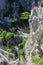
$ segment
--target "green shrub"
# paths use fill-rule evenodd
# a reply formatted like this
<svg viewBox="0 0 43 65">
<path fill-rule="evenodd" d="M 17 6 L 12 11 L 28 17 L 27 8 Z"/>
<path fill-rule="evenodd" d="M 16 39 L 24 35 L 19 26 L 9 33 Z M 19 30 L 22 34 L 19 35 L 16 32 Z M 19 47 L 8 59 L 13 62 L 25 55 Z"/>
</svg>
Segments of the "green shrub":
<svg viewBox="0 0 43 65">
<path fill-rule="evenodd" d="M 23 49 L 19 49 L 18 54 L 20 55 L 24 55 L 24 53 Z"/>
<path fill-rule="evenodd" d="M 22 43 L 23 45 L 24 46 L 26 42 L 27 39 L 24 39 Z"/>
<path fill-rule="evenodd" d="M 2 30 L 4 29 L 0 29 L 0 32 L 4 31 Z"/>
<path fill-rule="evenodd" d="M 14 22 L 18 21 L 18 18 L 12 18 L 12 22 Z"/>
<path fill-rule="evenodd" d="M 33 56 L 32 59 L 33 62 L 37 64 L 35 65 L 43 65 L 43 59 L 37 56 Z"/>
<path fill-rule="evenodd" d="M 18 45 L 19 49 L 23 49 L 23 44 L 21 43 Z"/>
<path fill-rule="evenodd" d="M 19 37 L 19 36 L 13 33 L 9 32 L 7 32 L 6 37 L 6 39 L 10 39 L 10 38 L 14 37 L 15 39 Z"/>
<path fill-rule="evenodd" d="M 3 31 L 2 34 L 3 37 L 5 37 L 7 33 L 6 31 Z"/>
<path fill-rule="evenodd" d="M 19 36 L 20 35 L 14 34 L 14 38 L 17 39 Z"/>
<path fill-rule="evenodd" d="M 7 33 L 5 30 L 1 30 L 0 33 L 0 38 L 1 40 L 4 39 Z"/>
<path fill-rule="evenodd" d="M 15 27 L 14 27 L 9 30 L 14 33 L 16 29 Z"/>
<path fill-rule="evenodd" d="M 10 32 L 9 31 L 6 35 L 6 39 L 10 39 L 10 38 L 14 37 L 14 34 Z"/>
<path fill-rule="evenodd" d="M 7 52 L 12 53 L 12 49 L 11 48 L 7 48 Z"/>
<path fill-rule="evenodd" d="M 21 42 L 18 46 L 19 48 L 23 48 L 25 44 L 27 39 L 23 39 L 22 44 Z"/>
<path fill-rule="evenodd" d="M 7 44 L 7 48 L 11 48 L 11 45 L 8 40 Z"/>
<path fill-rule="evenodd" d="M 20 15 L 20 19 L 28 19 L 29 15 L 29 12 L 22 12 Z"/>
<path fill-rule="evenodd" d="M 4 37 L 0 36 L 0 40 L 4 39 L 2 38 Z"/>
<path fill-rule="evenodd" d="M 2 34 L 0 30 L 0 39 L 2 39 Z"/>
</svg>

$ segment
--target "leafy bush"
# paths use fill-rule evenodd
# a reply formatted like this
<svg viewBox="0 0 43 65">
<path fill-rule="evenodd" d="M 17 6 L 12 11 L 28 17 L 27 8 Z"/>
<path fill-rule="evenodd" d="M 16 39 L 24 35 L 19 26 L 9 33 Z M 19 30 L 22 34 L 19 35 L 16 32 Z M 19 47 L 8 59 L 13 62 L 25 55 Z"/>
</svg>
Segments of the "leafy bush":
<svg viewBox="0 0 43 65">
<path fill-rule="evenodd" d="M 9 39 L 13 37 L 13 38 L 17 39 L 19 36 L 16 34 L 9 32 L 7 32 L 6 37 L 6 39 Z"/>
<path fill-rule="evenodd" d="M 22 40 L 24 41 L 18 45 L 19 50 L 18 53 L 19 57 L 22 55 L 23 58 L 25 58 L 25 54 L 23 48 L 26 42 L 26 40 Z"/>
<path fill-rule="evenodd" d="M 1 30 L 0 33 L 0 38 L 1 40 L 4 39 L 7 33 L 5 30 Z"/>
<path fill-rule="evenodd" d="M 12 22 L 14 22 L 18 21 L 18 18 L 12 18 Z"/>
<path fill-rule="evenodd" d="M 20 50 L 22 47 L 22 50 L 25 44 L 27 39 L 23 39 L 22 44 L 21 42 L 18 46 Z"/>
<path fill-rule="evenodd" d="M 14 34 L 10 32 L 9 31 L 6 35 L 6 39 L 10 39 L 10 38 L 14 37 Z"/>
<path fill-rule="evenodd" d="M 2 32 L 0 30 L 0 41 L 2 38 Z"/>
<path fill-rule="evenodd" d="M 9 30 L 14 33 L 16 29 L 15 27 L 14 27 Z"/>
<path fill-rule="evenodd" d="M 26 42 L 27 39 L 24 39 L 22 43 L 23 45 L 24 46 Z"/>
<path fill-rule="evenodd" d="M 12 53 L 12 49 L 11 48 L 7 48 L 7 52 Z"/>
<path fill-rule="evenodd" d="M 28 19 L 29 15 L 29 12 L 22 12 L 20 15 L 20 19 Z"/>
<path fill-rule="evenodd" d="M 8 40 L 7 44 L 7 48 L 11 48 L 11 45 Z"/>
<path fill-rule="evenodd" d="M 21 43 L 18 45 L 19 49 L 23 49 L 23 44 Z"/>
<path fill-rule="evenodd" d="M 14 34 L 14 38 L 17 39 L 19 36 L 20 35 Z"/>
<path fill-rule="evenodd" d="M 32 59 L 32 61 L 38 65 L 43 65 L 43 59 L 37 56 L 33 56 Z"/>
<path fill-rule="evenodd" d="M 3 31 L 2 34 L 3 37 L 5 37 L 7 33 L 6 31 Z"/>
<path fill-rule="evenodd" d="M 18 54 L 20 55 L 24 55 L 24 53 L 23 49 L 19 49 Z"/>
<path fill-rule="evenodd" d="M 4 39 L 2 38 L 4 37 L 0 36 L 0 40 Z"/>
</svg>

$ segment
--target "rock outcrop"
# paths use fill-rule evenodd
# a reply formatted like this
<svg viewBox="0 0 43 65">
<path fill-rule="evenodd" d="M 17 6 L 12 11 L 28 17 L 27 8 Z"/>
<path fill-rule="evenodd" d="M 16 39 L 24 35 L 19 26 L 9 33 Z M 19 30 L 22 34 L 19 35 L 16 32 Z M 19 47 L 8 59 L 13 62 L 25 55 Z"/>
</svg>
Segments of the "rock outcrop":
<svg viewBox="0 0 43 65">
<path fill-rule="evenodd" d="M 37 46 L 38 43 L 37 43 L 37 38 L 38 38 L 38 36 L 41 34 L 43 28 L 43 24 L 42 23 L 43 23 L 43 14 L 40 13 L 43 13 L 42 11 L 43 10 L 43 8 L 41 7 L 41 11 L 40 11 L 40 5 L 39 8 L 37 6 L 35 8 L 36 13 L 34 12 L 34 7 L 33 10 L 31 10 L 31 15 L 30 14 L 29 25 L 30 25 L 30 35 L 25 45 L 25 56 L 27 61 L 26 63 L 27 65 L 31 65 L 32 62 L 31 62 L 32 60 L 31 60 L 32 56 L 34 56 L 37 55 L 41 57 L 43 57 L 43 52 L 41 48 L 39 45 Z M 36 13 L 38 14 L 36 17 Z M 41 45 L 43 47 L 42 45 Z M 36 10 L 37 10 L 37 11 Z M 40 12 L 39 11 L 40 11 Z M 35 13 L 35 14 L 34 13 Z M 34 15 L 33 14 L 34 14 Z M 43 43 L 42 43 L 43 44 Z M 29 64 L 30 63 L 30 64 Z"/>
</svg>

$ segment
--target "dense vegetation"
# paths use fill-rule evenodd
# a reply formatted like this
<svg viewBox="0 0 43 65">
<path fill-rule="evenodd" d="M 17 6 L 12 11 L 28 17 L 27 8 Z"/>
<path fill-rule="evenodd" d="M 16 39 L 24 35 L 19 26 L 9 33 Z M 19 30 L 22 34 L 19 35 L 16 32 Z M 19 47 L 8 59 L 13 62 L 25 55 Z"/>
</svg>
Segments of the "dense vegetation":
<svg viewBox="0 0 43 65">
<path fill-rule="evenodd" d="M 33 2 L 33 0 L 20 0 L 18 1 L 18 0 L 8 0 L 8 2 L 10 6 L 9 7 L 7 12 L 3 12 L 3 8 L 2 11 L 3 13 L 1 14 L 2 16 L 0 19 L 1 22 L 0 22 L 0 48 L 4 49 L 5 51 L 7 51 L 8 53 L 14 53 L 15 54 L 15 59 L 19 58 L 20 61 L 20 58 L 25 59 L 25 53 L 24 53 L 25 51 L 24 51 L 24 46 L 27 40 L 27 38 L 26 37 L 23 37 L 22 33 L 19 33 L 19 32 L 23 32 L 23 33 L 27 32 L 29 34 L 29 32 L 27 32 L 27 26 L 29 28 L 29 22 L 28 23 L 29 15 L 30 15 L 30 10 L 31 10 L 32 2 Z M 43 59 L 41 57 L 34 56 L 32 57 L 32 61 L 35 62 L 37 65 L 43 65 Z M 38 38 L 37 38 L 37 43 L 40 45 L 42 39 L 43 38 L 43 30 L 40 35 L 38 36 Z M 37 0 L 34 1 L 37 3 Z M 43 3 L 42 3 L 43 6 Z M 15 6 L 13 7 L 13 6 Z M 23 29 L 25 29 L 23 30 Z M 28 30 L 29 31 L 29 29 Z M 24 31 L 24 30 L 26 30 Z M 30 54 L 30 52 L 29 53 Z"/>
<path fill-rule="evenodd" d="M 17 31 L 18 29 L 17 28 L 19 26 L 20 27 L 20 24 L 22 28 L 21 22 L 22 22 L 22 24 L 24 24 L 25 25 L 26 22 L 28 24 L 28 22 L 25 21 L 25 20 L 28 20 L 29 17 L 29 13 L 28 12 L 24 12 L 20 14 L 20 18 L 12 18 L 12 21 L 11 24 L 8 23 L 7 22 L 3 22 L 3 24 L 0 26 L 0 45 L 4 47 L 5 46 L 7 48 L 5 49 L 7 52 L 9 52 L 9 53 L 15 53 L 16 54 L 17 53 L 19 55 L 19 58 L 22 55 L 23 57 L 25 57 L 25 54 L 24 54 L 23 48 L 26 42 L 26 39 L 25 38 L 23 38 L 17 34 Z M 14 51 L 13 47 L 17 46 L 19 49 L 18 52 L 17 51 L 16 52 Z M 19 20 L 22 20 L 22 21 Z M 24 21 L 22 22 L 22 21 Z M 15 49 L 15 50 L 17 50 Z M 25 22 L 24 22 L 25 21 Z M 20 23 L 19 22 L 20 22 Z M 24 23 L 23 22 L 24 22 Z M 19 24 L 18 23 L 19 23 Z M 18 25 L 17 25 L 18 24 Z"/>
<path fill-rule="evenodd" d="M 37 56 L 33 56 L 32 59 L 33 62 L 37 64 L 35 65 L 43 65 L 43 59 Z"/>
<path fill-rule="evenodd" d="M 6 47 L 6 49 L 5 50 L 10 53 L 14 53 L 16 56 L 17 58 L 18 54 L 20 58 L 21 54 L 24 58 L 24 53 L 23 48 L 26 42 L 26 41 L 25 37 L 24 40 L 22 37 L 17 34 L 15 34 L 13 29 L 12 28 L 13 31 L 9 31 L 2 29 L 0 29 L 0 46 L 2 47 Z M 16 47 L 19 49 L 17 53 L 17 50 L 13 48 Z"/>
<path fill-rule="evenodd" d="M 6 13 L 4 12 L 4 14 L 1 14 L 3 17 L 2 16 L 0 20 L 1 22 L 0 22 L 0 46 L 3 49 L 4 48 L 4 50 L 6 50 L 7 52 L 9 52 L 9 53 L 14 53 L 16 58 L 19 57 L 20 58 L 20 56 L 21 56 L 25 58 L 25 53 L 24 53 L 24 49 L 23 49 L 27 39 L 26 38 L 24 38 L 22 36 L 20 36 L 21 34 L 19 35 L 19 33 L 17 31 L 19 31 L 18 26 L 19 28 L 24 28 L 30 26 L 28 25 L 29 23 L 28 23 L 29 16 L 30 14 L 29 11 L 26 10 L 25 9 L 24 10 L 22 4 L 21 5 L 18 5 L 19 1 L 14 1 L 14 0 L 8 0 L 9 1 L 9 5 L 8 6 L 10 5 L 10 7 L 9 8 L 8 11 Z M 13 3 L 15 3 L 15 9 L 11 7 L 11 5 L 13 5 Z M 13 16 L 14 13 L 19 13 Z M 17 47 L 18 48 L 18 52 L 17 49 L 15 47 Z M 18 7 L 19 7 L 19 11 L 18 11 Z M 13 10 L 15 11 L 13 12 Z M 18 11 L 18 12 L 16 12 L 16 11 Z M 6 18 L 4 19 L 4 17 Z M 9 15 L 11 15 L 9 16 Z M 6 10 L 7 10 L 7 9 Z M 17 9 L 17 10 L 16 10 Z"/>
</svg>

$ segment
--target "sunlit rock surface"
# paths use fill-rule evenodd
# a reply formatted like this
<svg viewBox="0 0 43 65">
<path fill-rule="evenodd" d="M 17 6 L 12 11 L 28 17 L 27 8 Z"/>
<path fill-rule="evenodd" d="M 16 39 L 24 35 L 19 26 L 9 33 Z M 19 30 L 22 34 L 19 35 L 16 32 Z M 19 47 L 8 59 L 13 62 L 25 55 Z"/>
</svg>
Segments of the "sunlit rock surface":
<svg viewBox="0 0 43 65">
<path fill-rule="evenodd" d="M 40 8 L 37 7 L 37 8 L 35 7 L 35 11 L 36 11 L 36 13 L 34 12 L 34 9 L 31 10 L 31 15 L 30 14 L 29 25 L 30 25 L 30 37 L 28 38 L 27 43 L 25 44 L 25 56 L 27 61 L 26 63 L 27 65 L 31 65 L 31 58 L 32 58 L 32 56 L 38 55 L 37 56 L 43 57 L 43 50 L 42 49 L 43 49 L 43 46 L 42 45 L 43 45 L 43 42 L 42 44 L 41 47 L 39 46 L 38 42 L 37 42 L 37 39 L 39 35 L 41 34 L 41 31 L 42 31 L 43 27 L 42 27 L 43 24 L 42 23 L 43 23 L 42 16 L 43 14 L 40 14 L 43 13 L 42 9 L 43 10 L 43 8 L 41 7 L 41 11 L 40 11 Z M 38 43 L 38 46 L 37 46 Z M 42 23 L 41 22 L 42 22 Z M 41 42 L 40 42 L 41 43 Z M 41 49 L 42 48 L 42 49 Z M 30 64 L 29 64 L 30 63 Z M 34 64 L 33 65 L 34 65 Z"/>
</svg>

